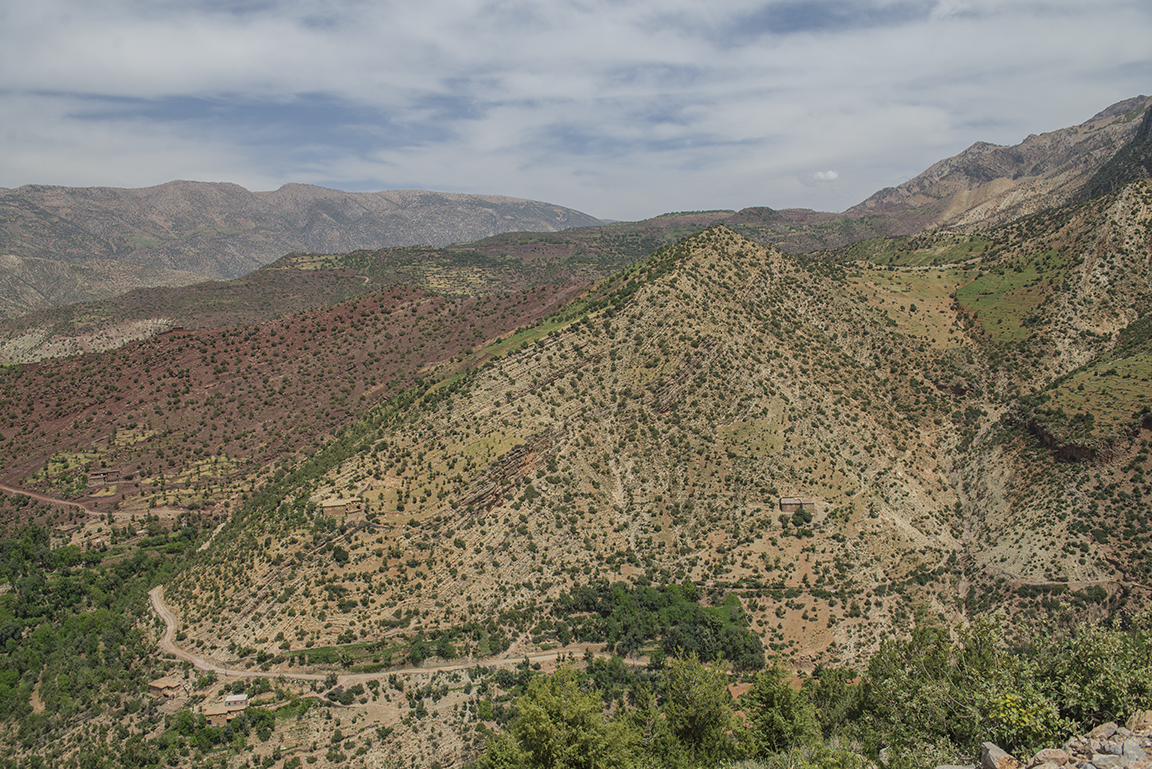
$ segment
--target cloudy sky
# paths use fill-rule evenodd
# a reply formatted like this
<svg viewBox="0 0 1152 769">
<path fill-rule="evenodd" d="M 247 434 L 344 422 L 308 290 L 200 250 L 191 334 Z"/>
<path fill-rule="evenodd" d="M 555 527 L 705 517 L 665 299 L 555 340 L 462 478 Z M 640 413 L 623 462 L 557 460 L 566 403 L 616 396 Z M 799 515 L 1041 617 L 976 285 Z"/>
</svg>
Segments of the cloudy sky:
<svg viewBox="0 0 1152 769">
<path fill-rule="evenodd" d="M 177 179 L 232 181 L 257 191 L 296 181 L 355 191 L 406 188 L 513 195 L 563 204 L 605 218 L 638 219 L 669 211 L 764 206 L 842 211 L 884 186 L 895 185 L 979 140 L 1015 145 L 1027 136 L 1082 122 L 1116 101 L 1152 91 L 1152 4 L 1146 0 L 688 0 L 284 0 L 0 0 L 0 188 L 30 184 L 142 187 Z"/>
</svg>

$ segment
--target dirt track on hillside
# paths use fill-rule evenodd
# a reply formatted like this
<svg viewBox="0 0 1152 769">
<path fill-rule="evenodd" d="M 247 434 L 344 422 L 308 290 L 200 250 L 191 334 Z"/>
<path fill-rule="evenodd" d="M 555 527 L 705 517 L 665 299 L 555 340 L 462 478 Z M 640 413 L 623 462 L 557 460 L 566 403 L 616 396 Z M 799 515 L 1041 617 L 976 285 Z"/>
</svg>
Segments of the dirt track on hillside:
<svg viewBox="0 0 1152 769">
<path fill-rule="evenodd" d="M 15 495 L 23 495 L 44 503 L 62 506 L 78 508 L 88 514 L 93 512 L 82 503 L 60 499 L 0 483 L 0 491 Z"/>
<path fill-rule="evenodd" d="M 231 668 L 180 648 L 174 643 L 179 620 L 163 600 L 163 586 L 156 586 L 149 593 L 152 608 L 167 626 L 159 641 L 159 646 L 162 651 L 180 660 L 189 662 L 198 670 L 213 671 L 222 676 L 251 678 L 262 677 L 295 680 L 325 680 L 328 674 L 255 671 Z M 463 670 L 480 666 L 487 667 L 511 666 L 521 664 L 526 659 L 531 663 L 541 663 L 554 662 L 566 655 L 580 655 L 590 646 L 585 644 L 567 647 L 553 651 L 505 657 L 495 657 L 429 666 L 390 669 L 376 673 L 358 673 L 337 675 L 337 686 L 349 686 L 375 679 L 383 679 L 391 675 L 414 675 Z M 599 645 L 590 645 L 593 649 Z"/>
</svg>

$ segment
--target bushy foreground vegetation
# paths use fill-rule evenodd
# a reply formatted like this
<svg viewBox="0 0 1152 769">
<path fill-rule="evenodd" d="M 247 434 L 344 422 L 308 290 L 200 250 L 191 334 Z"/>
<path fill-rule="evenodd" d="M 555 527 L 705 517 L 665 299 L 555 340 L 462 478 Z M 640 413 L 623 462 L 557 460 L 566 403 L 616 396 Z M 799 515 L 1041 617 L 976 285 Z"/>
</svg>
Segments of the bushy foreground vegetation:
<svg viewBox="0 0 1152 769">
<path fill-rule="evenodd" d="M 1019 755 L 1060 743 L 1076 732 L 1112 720 L 1120 721 L 1152 703 L 1152 611 L 1133 618 L 1080 628 L 1059 637 L 1039 637 L 1024 645 L 1010 641 L 1000 616 L 986 615 L 953 636 L 942 627 L 918 627 L 909 639 L 886 639 L 862 676 L 844 668 L 819 668 L 799 685 L 776 664 L 755 674 L 750 688 L 734 701 L 728 690 L 729 679 L 722 665 L 703 663 L 695 654 L 670 658 L 659 672 L 636 672 L 625 697 L 612 694 L 593 662 L 585 674 L 570 666 L 528 683 L 507 733 L 490 739 L 476 769 L 551 767 L 695 767 L 747 760 L 765 766 L 849 769 L 877 762 L 896 769 L 974 760 L 982 742 L 990 740 Z"/>
</svg>

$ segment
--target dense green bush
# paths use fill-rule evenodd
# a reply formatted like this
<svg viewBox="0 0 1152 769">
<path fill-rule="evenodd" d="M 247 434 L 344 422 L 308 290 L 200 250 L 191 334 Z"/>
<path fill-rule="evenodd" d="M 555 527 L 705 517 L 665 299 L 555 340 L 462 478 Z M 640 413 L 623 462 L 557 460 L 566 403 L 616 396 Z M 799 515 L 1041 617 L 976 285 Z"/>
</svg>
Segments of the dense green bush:
<svg viewBox="0 0 1152 769">
<path fill-rule="evenodd" d="M 752 688 L 739 700 L 748 728 L 748 751 L 752 756 L 762 757 L 812 744 L 818 741 L 821 735 L 816 716 L 816 708 L 807 693 L 789 686 L 784 671 L 774 664 L 770 669 L 762 671 L 756 675 Z"/>
<path fill-rule="evenodd" d="M 735 595 L 730 595 L 720 606 L 706 607 L 699 605 L 697 588 L 692 582 L 675 583 L 659 588 L 641 584 L 613 583 L 601 579 L 573 587 L 555 602 L 553 612 L 567 620 L 566 625 L 578 640 L 603 642 L 623 656 L 634 653 L 645 643 L 659 639 L 663 653 L 669 656 L 697 655 L 701 659 L 712 660 L 718 656 L 743 670 L 755 670 L 764 666 L 764 653 L 761 639 L 749 628 L 747 616 Z"/>
<path fill-rule="evenodd" d="M 601 715 L 602 702 L 596 694 L 581 687 L 579 676 L 573 668 L 562 668 L 553 675 L 534 679 L 519 704 L 519 714 L 506 735 L 492 740 L 478 764 L 481 769 L 517 769 L 523 767 L 563 767 L 595 769 L 626 768 L 634 765 L 632 761 L 636 735 L 621 721 L 608 721 Z"/>
</svg>

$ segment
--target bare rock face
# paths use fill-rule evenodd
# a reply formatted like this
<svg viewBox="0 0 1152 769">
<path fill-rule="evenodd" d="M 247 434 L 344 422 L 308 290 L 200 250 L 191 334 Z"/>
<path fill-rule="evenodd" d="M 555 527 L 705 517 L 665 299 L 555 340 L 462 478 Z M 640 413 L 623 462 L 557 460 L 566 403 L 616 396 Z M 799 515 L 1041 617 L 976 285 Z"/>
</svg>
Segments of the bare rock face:
<svg viewBox="0 0 1152 769">
<path fill-rule="evenodd" d="M 1070 202 L 1105 163 L 1127 146 L 1141 128 L 1141 118 L 1152 99 L 1142 96 L 1119 102 L 1079 125 L 1025 138 L 1020 144 L 1010 147 L 978 142 L 959 154 L 936 163 L 916 177 L 894 188 L 883 189 L 845 213 L 854 214 L 886 214 L 897 218 L 909 213 L 905 235 L 922 230 L 926 214 L 935 228 L 966 229 L 997 223 Z"/>
</svg>

